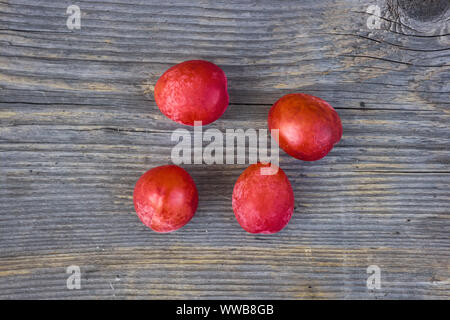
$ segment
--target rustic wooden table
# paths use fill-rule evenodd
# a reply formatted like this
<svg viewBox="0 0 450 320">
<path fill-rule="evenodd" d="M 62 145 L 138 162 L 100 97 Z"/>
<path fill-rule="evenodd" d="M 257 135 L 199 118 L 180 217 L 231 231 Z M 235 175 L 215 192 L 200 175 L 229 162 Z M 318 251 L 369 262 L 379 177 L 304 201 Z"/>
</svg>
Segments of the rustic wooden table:
<svg viewBox="0 0 450 320">
<path fill-rule="evenodd" d="M 449 1 L 366 0 L 242 1 L 196 1 L 104 0 L 92 1 L 0 0 L 0 298 L 328 298 L 386 299 L 409 298 L 450 298 L 450 15 Z M 281 151 L 281 166 L 292 181 L 297 205 L 290 224 L 281 233 L 269 236 L 248 234 L 239 227 L 231 207 L 231 194 L 235 180 L 247 165 L 185 165 L 194 178 L 200 193 L 199 209 L 191 223 L 172 234 L 156 234 L 145 227 L 135 215 L 131 196 L 137 177 L 153 166 L 171 163 L 172 131 L 182 126 L 168 120 L 157 110 L 152 93 L 157 78 L 171 65 L 190 59 L 207 59 L 221 66 L 228 76 L 231 102 L 226 114 L 208 128 L 265 128 L 269 107 L 283 94 L 302 91 L 328 100 L 341 115 L 345 136 L 325 159 L 311 163 L 296 161 Z M 68 266 L 80 266 L 81 289 L 66 287 Z M 371 264 L 380 268 L 381 289 L 366 285 Z M 73 3 L 81 8 L 80 30 L 75 25 L 66 10 Z"/>
</svg>

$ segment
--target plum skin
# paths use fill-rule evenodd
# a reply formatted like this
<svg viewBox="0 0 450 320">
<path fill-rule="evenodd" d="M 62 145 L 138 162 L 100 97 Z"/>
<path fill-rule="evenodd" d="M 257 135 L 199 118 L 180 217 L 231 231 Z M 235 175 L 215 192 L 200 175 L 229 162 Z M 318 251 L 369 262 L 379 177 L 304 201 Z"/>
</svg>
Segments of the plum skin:
<svg viewBox="0 0 450 320">
<path fill-rule="evenodd" d="M 294 194 L 288 178 L 282 169 L 278 167 L 278 172 L 273 175 L 261 175 L 261 167 L 266 167 L 271 165 L 269 164 L 256 163 L 249 166 L 240 176 L 235 184 L 232 197 L 232 206 L 237 220 L 243 229 L 250 233 L 255 233 L 270 234 L 279 232 L 287 225 L 292 216 L 294 208 Z"/>
<path fill-rule="evenodd" d="M 279 145 L 288 154 L 295 158 L 306 161 L 315 161 L 323 158 L 330 152 L 335 144 L 341 139 L 343 131 L 341 121 L 339 115 L 330 104 L 320 98 L 305 94 L 295 93 L 283 96 L 273 105 L 269 112 L 268 119 L 268 123 L 269 129 L 279 129 Z"/>
<path fill-rule="evenodd" d="M 153 168 L 144 173 L 138 180 L 135 186 L 133 197 L 134 206 L 137 214 L 141 221 L 148 227 L 157 232 L 164 233 L 174 231 L 184 226 L 191 220 L 194 215 L 198 205 L 198 192 L 194 181 L 187 171 L 180 167 L 175 165 L 166 165 Z"/>
<path fill-rule="evenodd" d="M 193 126 L 195 121 L 202 121 L 202 125 L 206 125 L 220 118 L 227 108 L 229 103 L 229 96 L 227 90 L 227 79 L 223 70 L 216 65 L 210 62 L 202 60 L 189 60 L 176 65 L 168 69 L 158 80 L 155 86 L 154 95 L 156 103 L 162 113 L 172 120 L 181 124 Z"/>
</svg>

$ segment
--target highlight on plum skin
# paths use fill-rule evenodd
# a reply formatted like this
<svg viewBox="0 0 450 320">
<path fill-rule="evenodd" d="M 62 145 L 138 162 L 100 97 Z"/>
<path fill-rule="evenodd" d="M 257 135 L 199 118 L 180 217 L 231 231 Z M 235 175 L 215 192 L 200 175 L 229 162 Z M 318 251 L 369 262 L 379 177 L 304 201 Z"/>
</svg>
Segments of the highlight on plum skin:
<svg viewBox="0 0 450 320">
<path fill-rule="evenodd" d="M 281 231 L 288 223 L 292 216 L 294 208 L 294 194 L 288 178 L 282 169 L 279 167 L 277 173 L 272 175 L 262 175 L 260 168 L 270 166 L 270 164 L 255 163 L 249 166 L 240 176 L 235 184 L 232 197 L 232 206 L 237 220 L 243 229 L 250 233 L 272 234 Z"/>
<path fill-rule="evenodd" d="M 194 181 L 187 171 L 180 167 L 175 165 L 166 165 L 153 168 L 144 173 L 138 180 L 135 186 L 133 197 L 134 204 L 136 212 L 140 220 L 148 227 L 157 232 L 163 233 L 175 231 L 187 224 L 195 214 L 198 204 L 198 192 Z"/>
<path fill-rule="evenodd" d="M 305 94 L 296 93 L 286 95 L 279 99 L 272 107 L 269 112 L 268 119 L 268 123 L 269 129 L 279 129 L 279 145 L 288 154 L 295 158 L 306 161 L 315 161 L 323 158 L 330 152 L 335 144 L 340 141 L 343 131 L 341 121 L 339 115 L 330 104 L 320 98 Z"/>
<path fill-rule="evenodd" d="M 168 69 L 158 80 L 155 86 L 154 96 L 157 105 L 162 113 L 172 120 L 181 124 L 193 126 L 195 121 L 201 121 L 203 126 L 209 124 L 220 118 L 227 108 L 229 103 L 229 96 L 227 90 L 227 79 L 223 70 L 216 65 L 208 61 L 200 60 L 189 60 L 176 65 Z"/>
</svg>

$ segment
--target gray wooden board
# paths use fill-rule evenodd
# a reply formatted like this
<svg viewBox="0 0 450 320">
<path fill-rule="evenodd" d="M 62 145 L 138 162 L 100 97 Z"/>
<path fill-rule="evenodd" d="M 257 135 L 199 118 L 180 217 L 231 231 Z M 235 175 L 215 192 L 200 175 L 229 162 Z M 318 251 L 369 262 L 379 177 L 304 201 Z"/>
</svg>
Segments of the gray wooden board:
<svg viewBox="0 0 450 320">
<path fill-rule="evenodd" d="M 450 11 L 445 1 L 431 1 L 428 8 L 405 6 L 401 0 L 194 1 L 106 0 L 92 1 L 0 0 L 0 298 L 263 298 L 450 299 Z M 155 105 L 152 91 L 157 78 L 171 65 L 189 59 L 207 59 L 221 66 L 229 78 L 230 105 L 224 116 L 207 128 L 246 128 L 265 129 L 268 108 L 281 96 L 290 92 L 305 92 L 328 100 L 341 116 L 345 136 L 326 158 L 313 163 L 298 161 L 281 152 L 281 164 L 294 188 L 296 206 L 292 221 L 277 235 L 250 235 L 240 228 L 231 209 L 231 194 L 235 180 L 247 165 L 185 165 L 197 183 L 200 195 L 199 209 L 190 224 L 172 234 L 157 234 L 146 228 L 135 215 L 132 202 L 133 185 L 141 174 L 151 167 L 171 163 L 172 132 L 181 126 L 165 118 Z M 73 3 L 81 8 L 81 30 L 68 30 L 66 8 Z M 81 289 L 68 290 L 66 268 L 72 264 L 81 267 Z M 381 289 L 368 289 L 366 282 L 369 265 L 378 265 L 381 271 Z M 380 7 L 380 29 L 369 29 L 378 19 L 366 11 L 372 4 Z M 436 2 L 442 7 L 433 11 Z"/>
</svg>

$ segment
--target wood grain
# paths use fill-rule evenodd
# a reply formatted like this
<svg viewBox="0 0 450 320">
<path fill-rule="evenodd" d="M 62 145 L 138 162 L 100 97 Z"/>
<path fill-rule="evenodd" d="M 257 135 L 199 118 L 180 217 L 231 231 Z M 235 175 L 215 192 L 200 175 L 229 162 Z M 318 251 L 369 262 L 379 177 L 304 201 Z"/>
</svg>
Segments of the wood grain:
<svg viewBox="0 0 450 320">
<path fill-rule="evenodd" d="M 0 299 L 176 298 L 373 299 L 450 299 L 450 10 L 422 19 L 421 13 L 394 1 L 345 0 L 341 1 L 176 1 L 119 0 L 77 1 L 82 11 L 80 31 L 66 28 L 68 1 L 34 0 L 0 0 Z M 170 163 L 171 133 L 180 126 L 163 117 L 154 102 L 152 89 L 158 77 L 172 64 L 191 59 L 208 59 L 223 68 L 229 80 L 231 104 L 223 117 L 207 128 L 246 128 L 265 129 L 268 109 L 279 97 L 289 92 L 306 92 L 328 100 L 337 110 L 343 122 L 344 138 L 325 159 L 311 163 L 297 161 L 281 152 L 281 166 L 292 181 L 297 205 L 289 226 L 279 234 L 269 236 L 247 234 L 238 226 L 231 208 L 231 194 L 235 180 L 247 165 L 185 165 L 198 185 L 201 204 L 192 222 L 175 233 L 162 235 L 151 232 L 140 223 L 133 210 L 132 195 L 135 180 L 150 167 Z M 82 276 L 82 290 L 66 289 L 67 266 L 80 265 Z M 368 265 L 379 265 L 383 284 L 379 291 L 366 288 Z M 366 8 L 375 4 L 381 7 L 381 30 L 368 29 Z"/>
</svg>

